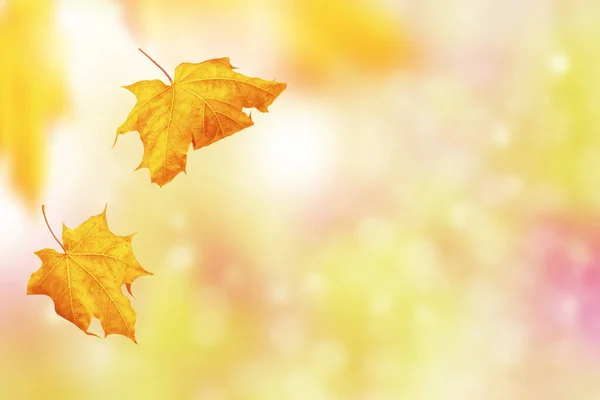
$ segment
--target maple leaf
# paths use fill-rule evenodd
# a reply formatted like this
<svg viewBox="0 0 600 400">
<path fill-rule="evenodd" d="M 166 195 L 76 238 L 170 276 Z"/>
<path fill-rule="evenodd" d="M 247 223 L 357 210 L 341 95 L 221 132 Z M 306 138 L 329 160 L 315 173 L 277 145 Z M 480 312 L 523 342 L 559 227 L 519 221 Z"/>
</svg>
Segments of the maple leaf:
<svg viewBox="0 0 600 400">
<path fill-rule="evenodd" d="M 138 131 L 144 146 L 144 152 L 141 164 L 135 169 L 148 168 L 151 176 L 151 181 L 161 186 L 169 182 L 180 172 L 185 172 L 188 151 L 191 143 L 194 150 L 204 147 L 253 125 L 252 117 L 243 112 L 242 108 L 255 108 L 261 112 L 268 112 L 267 107 L 286 89 L 286 84 L 252 77 L 248 77 L 233 71 L 229 58 L 212 59 L 199 63 L 182 63 L 175 70 L 174 81 L 165 70 L 141 49 L 138 49 L 162 70 L 172 85 L 167 85 L 159 80 L 144 80 L 125 87 L 137 97 L 137 102 L 124 123 L 118 128 L 115 143 L 120 135 L 132 131 Z"/>
<path fill-rule="evenodd" d="M 42 261 L 42 266 L 30 276 L 27 288 L 27 295 L 40 294 L 47 295 L 54 301 L 56 313 L 74 324 L 87 334 L 98 336 L 88 331 L 92 316 L 99 318 L 106 337 L 110 334 L 120 334 L 128 337 L 135 342 L 135 327 L 136 315 L 130 304 L 129 300 L 122 292 L 121 287 L 124 283 L 131 295 L 131 283 L 138 277 L 152 274 L 141 267 L 132 252 L 131 240 L 134 235 L 120 236 L 114 234 L 109 230 L 106 217 L 106 206 L 101 214 L 91 217 L 78 227 L 72 230 L 63 225 L 63 242 L 61 243 L 51 229 L 45 214 L 45 207 L 41 206 L 44 218 L 53 236 L 65 252 L 63 254 L 49 248 L 34 252 Z"/>
</svg>

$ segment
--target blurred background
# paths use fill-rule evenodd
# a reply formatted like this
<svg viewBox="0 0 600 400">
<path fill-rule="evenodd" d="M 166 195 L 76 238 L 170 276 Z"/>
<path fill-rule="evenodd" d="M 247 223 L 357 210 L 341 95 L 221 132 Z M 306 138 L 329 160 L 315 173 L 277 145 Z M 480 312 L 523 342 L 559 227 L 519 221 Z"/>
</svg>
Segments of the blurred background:
<svg viewBox="0 0 600 400">
<path fill-rule="evenodd" d="M 0 398 L 4 399 L 393 400 L 600 399 L 600 113 L 599 3 L 585 0 L 218 0 L 0 0 Z M 253 111 L 255 126 L 189 155 L 187 171 L 162 188 L 150 183 L 147 170 L 134 171 L 142 157 L 142 145 L 136 131 L 123 136 L 112 150 L 115 133 L 135 103 L 135 97 L 120 87 L 144 79 L 165 79 L 161 71 L 136 50 L 140 46 L 171 73 L 178 64 L 228 56 L 242 74 L 286 82 L 289 87 L 264 114 Z M 134 255 L 155 276 L 140 278 L 133 286 L 138 346 L 124 337 L 92 338 L 55 314 L 50 297 L 25 295 L 27 280 L 41 264 L 33 251 L 57 245 L 45 226 L 40 208 L 45 203 L 51 227 L 58 233 L 62 222 L 73 229 L 108 204 L 109 227 L 118 235 L 134 234 Z M 103 334 L 96 320 L 91 331 Z"/>
</svg>

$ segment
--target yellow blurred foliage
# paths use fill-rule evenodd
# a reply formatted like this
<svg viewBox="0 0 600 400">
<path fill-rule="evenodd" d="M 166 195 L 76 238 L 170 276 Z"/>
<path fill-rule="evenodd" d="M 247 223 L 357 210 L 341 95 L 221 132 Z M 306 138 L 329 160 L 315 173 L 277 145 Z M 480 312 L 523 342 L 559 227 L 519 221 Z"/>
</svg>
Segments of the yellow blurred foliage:
<svg viewBox="0 0 600 400">
<path fill-rule="evenodd" d="M 361 0 L 302 0 L 292 2 L 287 9 L 289 24 L 284 24 L 286 30 L 281 42 L 289 61 L 301 80 L 307 83 L 317 83 L 326 82 L 339 73 L 340 68 L 360 73 L 376 74 L 382 73 L 408 65 L 414 58 L 414 53 L 408 33 L 400 17 L 380 3 Z"/>
<path fill-rule="evenodd" d="M 246 15 L 245 19 L 259 20 L 266 15 L 274 22 L 268 31 L 273 38 L 273 53 L 281 53 L 285 75 L 312 87 L 347 76 L 359 74 L 376 75 L 412 66 L 417 59 L 416 46 L 400 14 L 382 2 L 363 0 L 287 0 L 257 0 L 250 6 L 240 0 L 227 0 L 216 2 L 205 0 L 196 1 L 188 0 L 119 0 L 123 6 L 127 23 L 134 32 L 146 38 L 157 38 L 164 32 L 174 33 L 184 24 L 190 24 L 186 31 L 190 35 L 195 35 L 193 24 L 197 26 L 209 15 L 220 22 L 215 25 L 215 35 L 219 42 L 227 43 L 233 26 L 240 24 L 239 15 Z M 267 43 L 267 38 L 256 39 Z M 178 38 L 175 42 L 181 42 L 184 38 Z"/>
<path fill-rule="evenodd" d="M 46 143 L 44 136 L 49 122 L 65 109 L 65 98 L 60 53 L 53 30 L 53 22 L 54 0 L 8 0 L 0 12 L 0 46 L 2 53 L 0 60 L 0 74 L 2 81 L 0 88 L 0 157 L 7 162 L 12 188 L 25 200 L 32 204 L 39 197 L 44 180 L 45 151 Z"/>
</svg>

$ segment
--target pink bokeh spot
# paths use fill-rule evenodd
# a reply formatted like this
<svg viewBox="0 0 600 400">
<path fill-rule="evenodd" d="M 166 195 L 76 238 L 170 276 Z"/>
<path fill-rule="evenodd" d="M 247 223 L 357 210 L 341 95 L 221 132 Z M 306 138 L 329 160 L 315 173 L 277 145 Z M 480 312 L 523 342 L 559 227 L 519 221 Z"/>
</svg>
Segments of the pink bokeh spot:
<svg viewBox="0 0 600 400">
<path fill-rule="evenodd" d="M 580 339 L 600 348 L 600 224 L 593 224 L 586 220 L 579 220 L 572 218 L 555 218 L 543 221 L 533 232 L 528 243 L 529 256 L 537 273 L 534 295 L 534 306 L 538 323 L 543 335 L 549 340 Z"/>
</svg>

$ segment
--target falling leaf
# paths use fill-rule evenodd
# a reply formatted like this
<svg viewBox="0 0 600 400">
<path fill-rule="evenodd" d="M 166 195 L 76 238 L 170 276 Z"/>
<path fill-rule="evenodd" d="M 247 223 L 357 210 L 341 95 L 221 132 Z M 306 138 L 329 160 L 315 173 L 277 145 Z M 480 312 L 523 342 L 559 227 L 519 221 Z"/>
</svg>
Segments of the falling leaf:
<svg viewBox="0 0 600 400">
<path fill-rule="evenodd" d="M 3 81 L 0 87 L 0 158 L 8 168 L 10 182 L 15 191 L 32 205 L 38 197 L 43 184 L 46 142 L 44 134 L 50 123 L 66 109 L 66 102 L 63 78 L 61 53 L 53 29 L 54 0 L 8 0 L 0 9 L 0 47 L 2 51 L 0 58 L 0 75 Z"/>
<path fill-rule="evenodd" d="M 169 182 L 180 172 L 185 172 L 188 151 L 191 143 L 195 150 L 213 143 L 253 125 L 251 117 L 243 112 L 242 108 L 255 108 L 262 112 L 267 112 L 267 107 L 286 89 L 286 84 L 273 81 L 266 81 L 259 78 L 248 77 L 233 71 L 229 58 L 212 59 L 201 63 L 182 63 L 175 70 L 174 81 L 164 69 L 145 53 L 143 53 L 165 73 L 172 85 L 167 85 L 159 80 L 150 80 L 140 81 L 125 87 L 137 96 L 137 102 L 124 123 L 118 128 L 115 144 L 119 135 L 135 130 L 139 132 L 144 148 L 143 159 L 136 169 L 149 168 L 151 181 L 161 186 Z"/>
<path fill-rule="evenodd" d="M 52 231 L 46 217 L 44 205 L 42 207 L 44 217 L 51 233 L 65 252 L 60 253 L 53 249 L 43 249 L 35 253 L 42 261 L 42 267 L 32 274 L 28 283 L 27 294 L 42 294 L 53 298 L 56 313 L 74 324 L 87 334 L 97 336 L 88 331 L 92 316 L 99 319 L 106 336 L 110 334 L 120 334 L 128 337 L 135 342 L 135 327 L 136 315 L 130 304 L 130 300 L 123 294 L 121 287 L 124 283 L 131 295 L 131 283 L 138 277 L 152 274 L 142 268 L 132 253 L 131 240 L 133 236 L 117 236 L 109 230 L 106 217 L 106 206 L 102 213 L 91 217 L 77 228 L 73 230 L 63 225 L 63 242 L 61 243 Z"/>
</svg>

